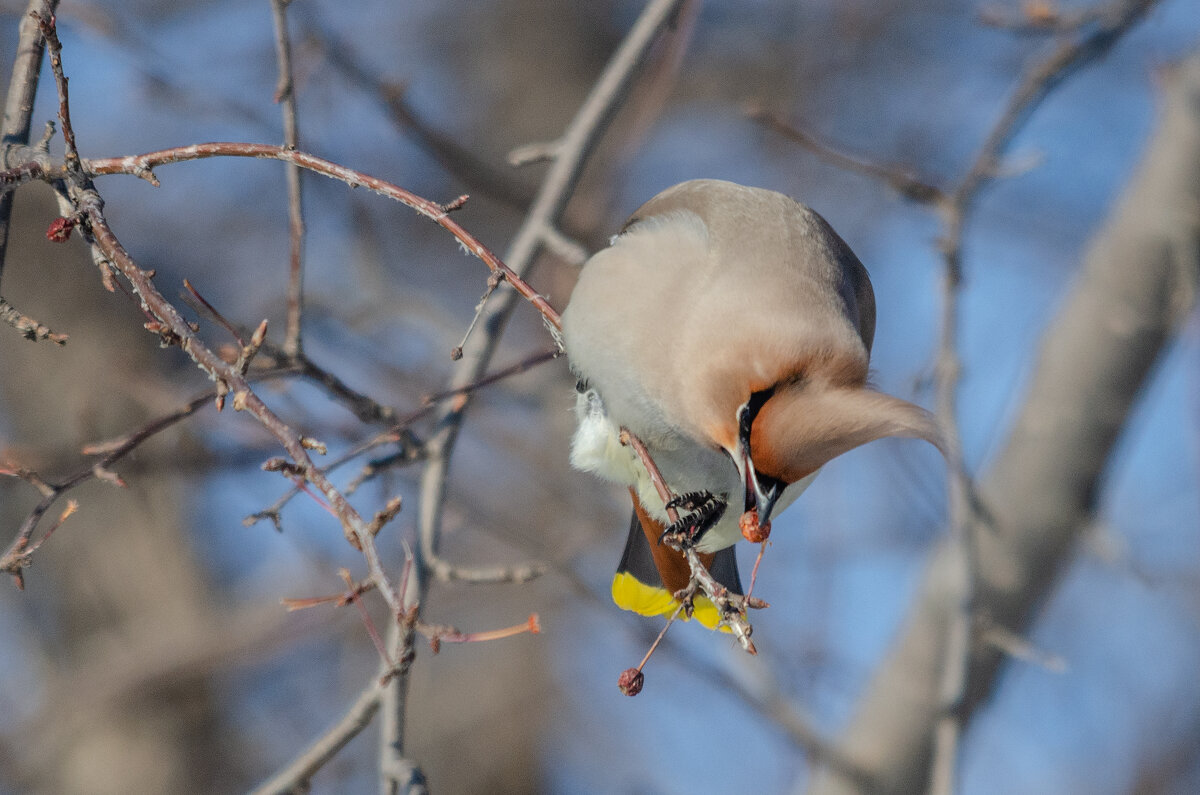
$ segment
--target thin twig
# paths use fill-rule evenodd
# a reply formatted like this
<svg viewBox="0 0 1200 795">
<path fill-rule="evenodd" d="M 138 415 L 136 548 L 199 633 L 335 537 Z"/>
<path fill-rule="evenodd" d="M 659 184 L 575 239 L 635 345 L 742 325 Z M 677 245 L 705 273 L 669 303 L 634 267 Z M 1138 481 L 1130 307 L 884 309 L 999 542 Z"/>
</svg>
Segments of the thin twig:
<svg viewBox="0 0 1200 795">
<path fill-rule="evenodd" d="M 654 43 L 685 0 L 651 0 L 617 49 L 563 135 L 561 149 L 548 169 L 535 199 L 504 258 L 512 270 L 504 275 L 513 287 L 531 269 L 544 241 L 544 229 L 556 227 L 587 160 Z M 438 549 L 449 464 L 469 400 L 466 395 L 450 404 L 438 417 L 438 430 L 427 443 L 428 459 L 422 475 L 419 508 L 419 564 L 413 588 L 422 595 L 427 588 L 431 577 L 452 578 L 457 568 L 439 557 Z M 482 379 L 517 300 L 515 294 L 507 291 L 489 304 L 482 321 L 482 332 L 477 334 L 450 384 L 451 391 Z M 406 681 L 399 679 L 388 692 L 392 710 L 402 711 L 407 700 Z M 384 747 L 402 759 L 403 743 L 401 734 L 383 738 Z M 562 326 L 543 310 L 548 323 L 559 330 Z"/>
<path fill-rule="evenodd" d="M 12 327 L 23 335 L 27 339 L 34 341 L 49 340 L 60 345 L 65 345 L 69 335 L 55 332 L 35 319 L 21 312 L 13 306 L 4 298 L 0 295 L 0 321 Z"/>
<path fill-rule="evenodd" d="M 493 272 L 487 280 L 486 290 L 475 308 L 472 319 L 460 343 L 451 351 L 451 359 L 455 361 L 461 358 L 463 349 L 476 325 L 488 300 L 499 286 L 503 276 L 498 272 Z"/>
<path fill-rule="evenodd" d="M 682 545 L 668 535 L 662 540 L 684 556 L 689 566 L 690 576 L 685 603 L 696 590 L 706 596 L 713 604 L 719 615 L 719 626 L 728 626 L 743 649 L 752 655 L 758 653 L 751 639 L 752 627 L 746 617 L 746 611 L 750 603 L 746 597 L 731 592 L 714 578 L 700 559 L 693 545 Z M 630 445 L 646 470 L 657 493 L 667 507 L 668 517 L 673 524 L 679 520 L 678 512 L 671 505 L 674 495 L 645 446 L 637 436 L 622 427 L 620 437 L 621 443 Z"/>
<path fill-rule="evenodd" d="M 290 162 L 285 169 L 288 198 L 289 240 L 290 251 L 287 296 L 287 317 L 283 349 L 291 356 L 300 355 L 302 348 L 301 326 L 303 301 L 303 251 L 305 235 L 305 226 L 303 209 L 301 171 L 298 165 Z M 274 101 L 280 104 L 284 130 L 284 146 L 291 151 L 299 148 L 297 112 L 291 53 L 291 41 L 288 31 L 286 10 L 290 0 L 271 0 L 279 75 Z"/>
<path fill-rule="evenodd" d="M 343 716 L 295 758 L 252 791 L 252 795 L 285 795 L 289 793 L 306 791 L 308 783 L 315 774 L 341 751 L 349 742 L 369 725 L 379 709 L 383 689 L 377 677 L 373 677 Z"/>
<path fill-rule="evenodd" d="M 326 60 L 364 91 L 382 102 L 394 125 L 412 136 L 445 171 L 472 191 L 523 211 L 528 207 L 534 196 L 533 191 L 523 186 L 510 171 L 495 168 L 445 133 L 434 128 L 420 116 L 405 98 L 406 88 L 403 84 L 391 83 L 376 76 L 371 68 L 357 59 L 353 45 L 339 39 L 329 30 L 309 31 L 309 38 L 319 41 Z"/>
<path fill-rule="evenodd" d="M 50 8 L 52 4 L 47 1 L 42 10 L 36 14 L 43 39 L 50 52 L 51 69 L 55 79 L 59 101 L 58 115 L 64 142 L 64 156 L 66 169 L 70 173 L 77 174 L 80 170 L 80 160 L 77 148 L 74 131 L 70 116 L 69 91 L 69 81 L 63 69 L 61 57 L 62 46 L 57 34 L 56 18 Z"/>
<path fill-rule="evenodd" d="M 557 311 L 510 267 L 453 219 L 444 205 L 428 200 L 394 184 L 307 153 L 264 144 L 228 142 L 196 144 L 137 155 L 113 158 L 84 159 L 83 170 L 92 176 L 124 174 L 153 178 L 153 169 L 162 165 L 216 157 L 245 157 L 277 160 L 296 165 L 355 187 L 363 187 L 404 204 L 437 223 L 455 236 L 468 252 L 480 259 L 490 270 L 502 272 L 506 281 L 538 310 L 552 327 L 559 328 L 560 321 Z"/>
<path fill-rule="evenodd" d="M 44 51 L 44 43 L 38 19 L 38 11 L 52 16 L 57 8 L 58 0 L 30 0 L 19 26 L 19 34 L 5 103 L 3 120 L 0 124 L 0 168 L 7 170 L 23 165 L 14 155 L 28 147 L 34 103 Z M 6 255 L 14 192 L 6 187 L 0 191 L 0 276 L 3 272 Z"/>
<path fill-rule="evenodd" d="M 325 466 L 324 470 L 327 474 L 370 451 L 389 444 L 400 444 L 400 450 L 380 461 L 366 464 L 361 472 L 347 484 L 345 491 L 349 495 L 385 468 L 409 463 L 423 459 L 425 454 L 424 445 L 410 429 L 415 422 L 432 413 L 438 403 L 490 386 L 504 379 L 524 372 L 539 364 L 557 357 L 560 353 L 556 348 L 533 355 L 510 366 L 494 372 L 476 382 L 458 389 L 422 397 L 422 406 L 412 411 L 387 430 L 355 446 Z M 287 503 L 301 492 L 296 485 L 270 506 L 243 519 L 243 524 L 250 526 L 263 519 L 270 519 L 278 529 L 282 529 L 280 513 Z M 525 581 L 541 574 L 541 566 L 524 566 L 512 571 L 512 576 L 521 578 L 507 581 Z M 466 582 L 493 574 L 462 569 L 453 572 Z M 328 374 L 317 381 L 326 386 L 333 376 Z M 301 368 L 300 374 L 308 376 L 308 372 Z M 390 414 L 395 414 L 393 409 L 385 406 Z M 341 392 L 330 390 L 337 397 Z"/>
<path fill-rule="evenodd" d="M 530 270 L 544 242 L 544 230 L 555 225 L 563 211 L 586 161 L 657 37 L 668 24 L 684 0 L 655 0 L 648 4 L 611 59 L 560 140 L 562 145 L 544 180 L 534 202 L 504 259 L 513 272 L 504 274 L 509 282 Z M 422 476 L 419 526 L 422 563 L 438 579 L 453 579 L 455 566 L 441 559 L 437 551 L 449 463 L 469 400 L 454 403 L 438 417 L 439 432 L 428 441 L 429 458 Z M 500 335 L 516 302 L 509 292 L 490 302 L 482 321 L 483 335 L 476 335 L 476 344 L 464 353 L 464 359 L 451 382 L 451 390 L 479 380 L 494 354 Z M 562 325 L 546 318 L 557 328 Z"/>
<path fill-rule="evenodd" d="M 554 348 L 530 355 L 514 364 L 491 373 L 475 382 L 439 393 L 422 397 L 422 404 L 431 405 L 455 397 L 473 392 L 507 378 L 523 373 L 536 366 L 556 358 L 562 354 L 560 350 Z"/>
<path fill-rule="evenodd" d="M 922 179 L 910 170 L 900 166 L 875 162 L 845 152 L 823 141 L 811 133 L 786 122 L 759 102 L 751 102 L 745 107 L 747 116 L 775 132 L 811 151 L 819 157 L 847 171 L 863 174 L 886 184 L 906 199 L 920 204 L 939 205 L 948 198 L 940 188 Z"/>
<path fill-rule="evenodd" d="M 975 636 L 976 558 L 972 531 L 981 518 L 972 497 L 973 486 L 963 458 L 957 408 L 961 365 L 958 352 L 959 294 L 962 275 L 963 241 L 966 222 L 983 187 L 996 178 L 1003 157 L 1014 137 L 1046 97 L 1072 73 L 1107 52 L 1126 30 L 1152 7 L 1156 0 L 1118 0 L 1098 15 L 1096 27 L 1073 40 L 1062 41 L 1052 54 L 1028 69 L 961 181 L 941 208 L 944 231 L 941 246 L 943 260 L 941 333 L 935 370 L 937 415 L 945 439 L 949 517 L 950 553 L 956 561 L 957 581 L 952 589 L 958 600 L 948 625 L 938 692 L 943 716 L 936 722 L 930 778 L 931 795 L 951 795 L 957 790 L 956 769 Z"/>
<path fill-rule="evenodd" d="M 35 481 L 24 477 L 39 489 L 42 498 L 26 517 L 13 540 L 0 558 L 0 571 L 10 573 L 19 578 L 33 550 L 37 549 L 50 533 L 45 533 L 39 541 L 31 544 L 31 538 L 42 518 L 64 494 L 81 484 L 110 472 L 111 467 L 148 439 L 194 413 L 213 399 L 213 391 L 195 398 L 179 410 L 155 419 L 130 434 L 104 443 L 85 447 L 84 454 L 102 454 L 101 460 L 90 462 L 73 474 L 52 483 L 47 482 L 39 478 Z"/>
</svg>

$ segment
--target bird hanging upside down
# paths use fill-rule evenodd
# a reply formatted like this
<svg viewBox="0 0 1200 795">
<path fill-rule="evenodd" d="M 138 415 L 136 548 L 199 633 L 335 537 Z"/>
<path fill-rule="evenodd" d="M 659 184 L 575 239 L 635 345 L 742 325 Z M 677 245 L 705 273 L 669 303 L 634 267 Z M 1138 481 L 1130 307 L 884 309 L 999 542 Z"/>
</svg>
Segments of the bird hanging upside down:
<svg viewBox="0 0 1200 795">
<path fill-rule="evenodd" d="M 933 416 L 915 405 L 866 387 L 875 323 L 875 302 L 868 274 L 855 255 L 820 215 L 780 193 L 714 180 L 694 180 L 666 189 L 636 211 L 609 246 L 588 260 L 561 320 L 565 350 L 578 380 L 577 425 L 571 452 L 572 465 L 629 487 L 635 506 L 629 536 L 611 591 L 618 606 L 645 615 L 669 614 L 679 606 L 673 595 L 690 583 L 685 557 L 659 540 L 665 532 L 685 530 L 717 582 L 742 594 L 733 546 L 745 530 L 769 530 L 770 517 L 797 498 L 827 461 L 859 445 L 886 436 L 919 437 L 943 448 Z M 641 461 L 618 438 L 622 426 L 641 439 L 672 491 L 685 497 L 686 515 L 675 528 Z M 717 610 L 705 599 L 696 599 L 696 616 L 708 627 L 718 624 Z"/>
</svg>

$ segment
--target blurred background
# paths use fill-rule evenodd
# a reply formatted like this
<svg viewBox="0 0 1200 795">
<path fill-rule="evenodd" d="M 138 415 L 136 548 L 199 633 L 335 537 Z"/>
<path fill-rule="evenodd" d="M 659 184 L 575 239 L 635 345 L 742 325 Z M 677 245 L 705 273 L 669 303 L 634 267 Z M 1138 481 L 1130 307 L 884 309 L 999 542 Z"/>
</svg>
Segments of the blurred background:
<svg viewBox="0 0 1200 795">
<path fill-rule="evenodd" d="M 541 617 L 543 634 L 419 651 L 411 691 L 409 747 L 437 792 L 801 792 L 810 762 L 766 704 L 781 705 L 835 737 L 901 625 L 933 544 L 945 533 L 945 469 L 936 453 L 913 441 L 880 441 L 835 460 L 776 525 L 755 590 L 773 606 L 755 616 L 757 659 L 696 625 L 674 628 L 635 700 L 617 692 L 617 675 L 640 660 L 659 623 L 617 611 L 606 595 L 627 525 L 628 494 L 568 468 L 574 382 L 560 359 L 480 392 L 453 461 L 442 554 L 465 565 L 546 561 L 550 573 L 526 585 L 433 584 L 422 610 L 425 620 L 476 632 Z M 38 553 L 23 590 L 0 588 L 0 793 L 236 792 L 261 781 L 338 718 L 374 673 L 379 659 L 356 610 L 325 607 L 287 614 L 279 599 L 338 593 L 338 569 L 363 570 L 334 520 L 303 495 L 281 509 L 281 528 L 242 521 L 287 493 L 288 482 L 259 465 L 281 451 L 251 419 L 208 407 L 114 466 L 129 487 L 94 481 L 73 493 L 81 508 Z M 1011 0 L 730 0 L 703 4 L 676 79 L 618 116 L 565 213 L 564 232 L 594 251 L 645 198 L 683 179 L 714 176 L 786 192 L 821 211 L 871 271 L 879 308 L 874 383 L 929 406 L 939 298 L 938 217 L 869 179 L 832 166 L 746 117 L 751 100 L 861 157 L 906 166 L 939 186 L 961 178 L 1022 72 L 1055 38 L 983 25 L 983 12 L 1029 13 Z M 962 792 L 1200 792 L 1200 493 L 1198 483 L 1200 326 L 1193 315 L 1148 384 L 1110 466 L 1094 525 L 1039 617 L 1030 640 L 1066 668 L 1011 663 L 963 739 Z M 627 0 L 402 3 L 295 0 L 290 4 L 302 149 L 441 201 L 472 194 L 456 219 L 497 253 L 506 248 L 546 167 L 505 165 L 511 148 L 558 137 L 644 4 Z M 962 321 L 961 425 L 968 468 L 984 470 L 1004 439 L 1045 328 L 1154 127 L 1162 71 L 1200 45 L 1200 7 L 1192 0 L 1163 0 L 1114 50 L 1054 92 L 1014 143 L 1010 174 L 984 193 L 967 229 Z M 47 188 L 21 189 L 2 283 L 5 298 L 71 339 L 62 349 L 0 329 L 0 458 L 55 476 L 89 466 L 81 446 L 129 432 L 210 387 L 179 349 L 159 350 L 132 301 L 104 291 L 81 243 L 49 244 L 42 233 L 58 212 Z M 84 157 L 127 155 L 206 140 L 283 142 L 270 3 L 239 0 L 67 2 L 58 13 L 79 148 Z M 404 414 L 444 387 L 487 274 L 445 231 L 388 200 L 306 173 L 306 352 L 355 387 Z M 160 188 L 127 176 L 98 181 L 115 232 L 170 299 L 186 278 L 231 321 L 283 330 L 288 259 L 287 201 L 281 164 L 230 158 L 159 167 Z M 312 385 L 279 379 L 261 393 L 295 427 L 328 443 L 331 458 L 377 433 Z M 407 507 L 379 538 L 392 572 L 416 526 L 416 466 L 391 470 L 354 493 L 364 515 L 401 493 Z M 375 789 L 375 730 L 370 728 L 313 780 L 315 792 L 363 792 Z M 498 369 L 551 346 L 539 317 L 520 306 L 493 366 Z M 555 306 L 565 306 L 577 266 L 545 254 L 530 280 Z M 27 483 L 0 479 L 4 545 L 38 497 Z M 6 85 L 24 2 L 0 2 L 0 68 Z M 35 134 L 57 112 L 47 68 L 34 115 Z M 362 459 L 336 473 L 341 486 L 360 472 Z M 223 331 L 204 320 L 207 340 L 221 342 Z"/>
</svg>

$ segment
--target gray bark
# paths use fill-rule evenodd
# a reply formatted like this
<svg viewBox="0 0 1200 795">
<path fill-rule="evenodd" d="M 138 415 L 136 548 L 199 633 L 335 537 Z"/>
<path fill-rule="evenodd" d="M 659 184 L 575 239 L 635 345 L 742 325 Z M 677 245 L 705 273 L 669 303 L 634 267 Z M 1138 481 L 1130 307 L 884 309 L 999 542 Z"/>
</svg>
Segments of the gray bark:
<svg viewBox="0 0 1200 795">
<path fill-rule="evenodd" d="M 1024 632 L 1093 515 L 1098 490 L 1120 432 L 1155 363 L 1194 304 L 1200 260 L 1200 57 L 1199 53 L 1172 70 L 1166 79 L 1160 122 L 1142 162 L 1104 227 L 1094 238 L 1074 288 L 1045 335 L 1030 390 L 1001 455 L 979 484 L 982 507 L 991 524 L 973 526 L 977 574 L 976 616 L 1016 632 Z M 925 789 L 934 724 L 939 716 L 938 683 L 947 626 L 958 603 L 952 559 L 945 543 L 934 553 L 907 624 L 869 686 L 844 737 L 844 754 L 869 774 L 883 792 L 919 792 Z M 1004 658 L 992 647 L 975 644 L 970 662 L 968 696 L 962 707 L 965 723 L 991 692 Z M 830 770 L 817 772 L 810 791 L 822 794 L 860 791 L 859 786 Z"/>
</svg>

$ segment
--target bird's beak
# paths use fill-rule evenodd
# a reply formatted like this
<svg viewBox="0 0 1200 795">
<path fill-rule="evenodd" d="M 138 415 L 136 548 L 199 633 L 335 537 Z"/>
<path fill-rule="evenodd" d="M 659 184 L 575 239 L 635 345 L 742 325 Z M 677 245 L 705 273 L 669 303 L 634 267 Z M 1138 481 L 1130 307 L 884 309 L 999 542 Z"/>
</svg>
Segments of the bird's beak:
<svg viewBox="0 0 1200 795">
<path fill-rule="evenodd" d="M 759 527 L 768 528 L 772 511 L 786 485 L 780 479 L 756 472 L 750 448 L 750 437 L 753 420 L 761 404 L 753 399 L 740 408 L 738 414 L 739 433 L 737 445 L 737 449 L 732 456 L 739 472 L 744 491 L 744 512 L 756 510 Z"/>
<path fill-rule="evenodd" d="M 739 445 L 740 449 L 735 457 L 744 487 L 744 511 L 757 510 L 759 526 L 768 526 L 773 509 L 785 486 L 783 482 L 775 478 L 757 473 L 747 446 Z"/>
</svg>

